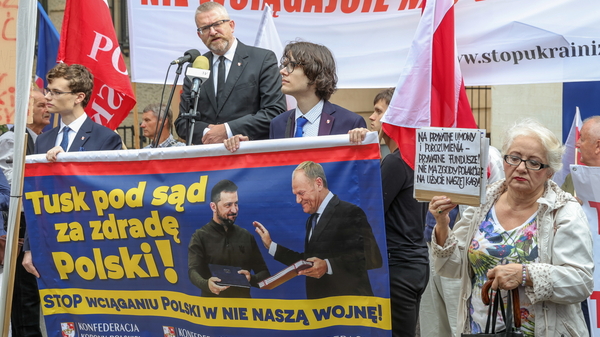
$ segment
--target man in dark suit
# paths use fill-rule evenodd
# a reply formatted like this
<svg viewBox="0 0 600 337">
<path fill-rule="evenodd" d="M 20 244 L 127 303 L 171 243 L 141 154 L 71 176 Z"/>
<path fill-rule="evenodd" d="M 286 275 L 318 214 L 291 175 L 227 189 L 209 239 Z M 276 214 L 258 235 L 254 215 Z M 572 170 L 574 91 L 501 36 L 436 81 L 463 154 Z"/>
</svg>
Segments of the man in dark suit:
<svg viewBox="0 0 600 337">
<path fill-rule="evenodd" d="M 355 128 L 366 128 L 366 122 L 361 116 L 344 108 L 329 102 L 330 97 L 336 90 L 337 79 L 335 61 L 329 49 L 324 46 L 308 42 L 291 42 L 285 48 L 280 71 L 282 78 L 282 92 L 295 98 L 297 102 L 297 107 L 276 117 L 271 122 L 269 139 L 303 137 L 344 134 Z M 239 147 L 240 141 L 250 140 L 246 135 L 237 135 L 228 139 L 224 143 L 227 149 L 234 153 Z"/>
<path fill-rule="evenodd" d="M 47 73 L 48 86 L 45 91 L 47 101 L 48 113 L 58 113 L 61 117 L 60 125 L 39 136 L 35 148 L 35 154 L 46 153 L 48 161 L 55 161 L 58 153 L 80 151 L 116 150 L 122 148 L 122 142 L 120 136 L 108 128 L 94 122 L 86 114 L 84 110 L 90 99 L 93 87 L 93 76 L 86 67 L 78 64 L 68 65 L 63 63 L 57 65 Z"/>
<path fill-rule="evenodd" d="M 50 124 L 50 115 L 47 108 L 47 101 L 44 94 L 36 87 L 32 90 L 31 97 L 33 98 L 32 123 L 28 124 L 26 129 L 28 133 L 27 141 L 26 154 L 28 155 L 34 153 L 34 148 L 36 139 L 38 135 L 40 135 L 45 127 Z"/>
<path fill-rule="evenodd" d="M 283 138 L 345 134 L 350 130 L 359 127 L 366 127 L 365 121 L 361 116 L 328 101 L 336 89 L 337 79 L 335 60 L 329 49 L 325 46 L 312 43 L 299 41 L 289 43 L 285 48 L 280 73 L 282 77 L 282 93 L 293 96 L 297 101 L 297 108 L 288 111 L 273 119 L 270 128 L 270 139 Z"/>
<path fill-rule="evenodd" d="M 93 76 L 86 67 L 78 64 L 69 65 L 60 63 L 50 70 L 47 75 L 48 86 L 45 90 L 48 112 L 60 114 L 61 120 L 60 125 L 47 132 L 42 133 L 35 142 L 35 154 L 46 153 L 47 161 L 56 161 L 57 155 L 64 152 L 114 150 L 122 149 L 122 142 L 120 136 L 108 128 L 94 122 L 87 116 L 84 110 L 90 99 L 93 88 Z M 39 274 L 32 262 L 27 236 L 24 245 L 24 252 L 23 265 L 27 271 L 39 278 Z"/>
<path fill-rule="evenodd" d="M 328 190 L 326 178 L 322 166 L 309 160 L 300 164 L 294 171 L 292 178 L 292 190 L 296 197 L 296 202 L 302 205 L 303 211 L 311 215 L 306 223 L 305 249 L 303 253 L 296 252 L 273 242 L 267 229 L 261 223 L 253 222 L 256 229 L 269 253 L 278 261 L 290 265 L 301 259 L 313 262 L 313 266 L 300 272 L 299 275 L 309 276 L 306 280 L 306 291 L 308 299 L 350 295 L 363 296 L 374 296 L 367 271 L 382 267 L 382 257 L 365 214 L 358 206 L 342 201 Z"/>
<path fill-rule="evenodd" d="M 198 108 L 192 141 L 193 144 L 203 144 L 220 143 L 236 134 L 244 134 L 253 139 L 267 139 L 271 119 L 285 111 L 285 97 L 281 91 L 281 81 L 278 71 L 276 58 L 273 52 L 245 45 L 233 36 L 235 23 L 229 16 L 225 8 L 217 2 L 205 2 L 197 8 L 195 18 L 198 36 L 210 51 L 205 54 L 211 66 L 211 75 L 200 90 Z M 195 106 L 191 96 L 191 81 L 186 77 L 181 97 L 180 114 L 175 123 L 178 135 L 185 139 L 188 135 L 188 119 L 182 115 L 188 113 Z"/>
</svg>

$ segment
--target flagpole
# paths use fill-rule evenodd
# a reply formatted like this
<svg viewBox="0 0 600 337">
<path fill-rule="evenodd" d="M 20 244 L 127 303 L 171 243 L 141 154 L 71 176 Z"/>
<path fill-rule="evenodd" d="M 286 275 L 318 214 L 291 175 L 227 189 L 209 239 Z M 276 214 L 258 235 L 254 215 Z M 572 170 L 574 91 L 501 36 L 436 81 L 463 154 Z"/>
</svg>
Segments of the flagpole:
<svg viewBox="0 0 600 337">
<path fill-rule="evenodd" d="M 137 103 L 133 108 L 133 113 L 134 135 L 134 148 L 136 149 L 140 149 L 139 125 L 139 121 Z M 138 97 L 137 92 L 137 84 L 136 82 L 132 82 L 132 87 L 135 97 Z"/>
<path fill-rule="evenodd" d="M 35 0 L 19 0 L 17 15 L 17 38 L 16 63 L 15 108 L 15 126 L 14 131 L 15 135 L 13 169 L 13 175 L 9 211 L 7 236 L 5 252 L 4 269 L 2 276 L 2 284 L 0 288 L 0 311 L 4 316 L 0 321 L 0 331 L 3 336 L 8 336 L 12 300 L 15 269 L 18 247 L 18 237 L 22 200 L 24 163 L 25 157 L 25 135 L 27 112 L 29 100 L 34 54 L 37 6 Z"/>
<path fill-rule="evenodd" d="M 575 146 L 574 157 L 575 157 L 573 162 L 577 165 L 579 164 L 578 159 L 578 150 L 577 146 Z M 581 118 L 580 115 L 579 107 L 577 105 L 576 107 L 576 116 L 579 116 L 579 120 Z M 577 144 L 578 140 L 579 140 L 577 136 L 577 132 L 576 131 L 575 144 Z M 578 129 L 578 126 L 576 126 L 576 129 Z M 578 131 L 580 131 L 579 129 Z"/>
</svg>

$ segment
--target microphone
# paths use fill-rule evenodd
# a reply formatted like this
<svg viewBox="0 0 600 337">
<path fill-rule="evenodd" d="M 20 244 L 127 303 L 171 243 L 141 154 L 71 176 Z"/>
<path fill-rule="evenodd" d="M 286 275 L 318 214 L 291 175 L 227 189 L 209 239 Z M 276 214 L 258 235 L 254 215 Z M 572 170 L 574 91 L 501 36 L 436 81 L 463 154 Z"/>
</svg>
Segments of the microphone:
<svg viewBox="0 0 600 337">
<path fill-rule="evenodd" d="M 171 65 L 179 64 L 189 62 L 196 59 L 197 57 L 201 55 L 199 51 L 195 49 L 191 49 L 187 51 L 186 51 L 183 56 L 171 62 Z"/>
<path fill-rule="evenodd" d="M 209 60 L 204 56 L 199 56 L 195 58 L 192 67 L 188 67 L 186 71 L 186 77 L 192 81 L 192 86 L 191 91 L 194 93 L 198 93 L 201 85 L 208 79 L 210 75 L 209 64 Z"/>
</svg>

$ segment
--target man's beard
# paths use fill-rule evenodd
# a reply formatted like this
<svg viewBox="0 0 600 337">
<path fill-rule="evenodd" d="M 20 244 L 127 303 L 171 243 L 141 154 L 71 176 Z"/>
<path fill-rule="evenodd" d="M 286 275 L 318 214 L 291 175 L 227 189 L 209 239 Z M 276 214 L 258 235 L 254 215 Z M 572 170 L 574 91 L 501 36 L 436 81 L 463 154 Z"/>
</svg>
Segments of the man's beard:
<svg viewBox="0 0 600 337">
<path fill-rule="evenodd" d="M 230 228 L 232 227 L 237 217 L 237 213 L 230 213 L 230 216 L 233 217 L 233 220 L 219 212 L 218 208 L 217 211 L 217 217 L 220 221 L 220 224 L 229 229 Z"/>
<path fill-rule="evenodd" d="M 219 41 L 210 43 L 208 47 L 213 53 L 221 55 L 228 51 L 230 43 L 230 41 L 226 40 L 225 39 L 225 38 L 221 36 L 221 40 Z"/>
</svg>

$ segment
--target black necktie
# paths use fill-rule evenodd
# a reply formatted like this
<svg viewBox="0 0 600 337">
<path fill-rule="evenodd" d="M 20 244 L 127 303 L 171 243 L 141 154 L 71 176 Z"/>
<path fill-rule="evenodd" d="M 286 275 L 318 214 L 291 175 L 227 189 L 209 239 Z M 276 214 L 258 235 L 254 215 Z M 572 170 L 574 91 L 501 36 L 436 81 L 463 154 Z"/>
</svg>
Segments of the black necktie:
<svg viewBox="0 0 600 337">
<path fill-rule="evenodd" d="M 311 229 L 310 239 L 315 233 L 315 229 L 317 222 L 317 218 L 318 220 L 319 213 L 315 213 L 311 215 L 310 220 L 312 231 Z"/>
<path fill-rule="evenodd" d="M 225 57 L 220 55 L 219 60 L 218 70 L 217 87 L 217 94 L 216 98 L 217 100 L 217 104 L 219 104 L 219 99 L 221 96 L 224 88 L 225 82 L 225 74 L 226 70 L 225 65 Z"/>
</svg>

